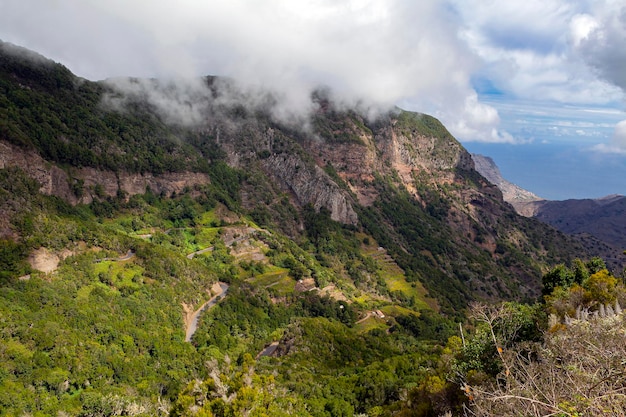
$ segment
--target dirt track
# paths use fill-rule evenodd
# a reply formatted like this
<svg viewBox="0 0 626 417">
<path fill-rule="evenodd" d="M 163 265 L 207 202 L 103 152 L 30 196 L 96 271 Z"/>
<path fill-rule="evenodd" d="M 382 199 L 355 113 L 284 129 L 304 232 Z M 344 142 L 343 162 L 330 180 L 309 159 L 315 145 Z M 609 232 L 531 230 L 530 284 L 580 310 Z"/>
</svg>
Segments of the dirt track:
<svg viewBox="0 0 626 417">
<path fill-rule="evenodd" d="M 230 285 L 220 282 L 215 284 L 212 289 L 215 295 L 201 306 L 197 310 L 193 312 L 190 311 L 188 306 L 184 304 L 183 307 L 186 313 L 185 318 L 186 332 L 185 341 L 190 342 L 193 335 L 197 329 L 197 325 L 199 316 L 202 312 L 216 305 L 218 301 L 225 297 Z"/>
</svg>

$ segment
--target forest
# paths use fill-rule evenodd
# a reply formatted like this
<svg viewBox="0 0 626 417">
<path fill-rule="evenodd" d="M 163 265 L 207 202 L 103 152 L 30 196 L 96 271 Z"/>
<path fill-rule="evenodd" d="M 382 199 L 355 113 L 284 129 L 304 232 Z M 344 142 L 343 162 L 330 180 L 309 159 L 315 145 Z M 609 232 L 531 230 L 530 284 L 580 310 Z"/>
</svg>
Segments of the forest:
<svg viewBox="0 0 626 417">
<path fill-rule="evenodd" d="M 193 200 L 188 194 L 167 198 L 146 194 L 125 200 L 106 199 L 111 211 L 101 211 L 101 202 L 72 208 L 55 198 L 41 195 L 25 175 L 16 170 L 2 182 L 1 191 L 18 193 L 32 209 L 15 223 L 24 239 L 19 243 L 2 240 L 1 328 L 0 407 L 3 415 L 185 415 L 429 416 L 446 414 L 509 415 L 512 410 L 532 406 L 530 416 L 559 411 L 562 415 L 595 414 L 602 409 L 622 413 L 624 378 L 616 361 L 624 326 L 620 305 L 626 305 L 623 278 L 612 275 L 600 259 L 577 260 L 570 266 L 558 265 L 543 275 L 543 297 L 535 303 L 472 304 L 462 322 L 441 315 L 434 300 L 426 298 L 387 256 L 381 257 L 376 239 L 330 220 L 325 212 L 306 211 L 307 235 L 297 246 L 290 238 L 264 232 L 249 218 L 235 215 L 213 197 L 210 188 L 196 191 L 204 196 Z M 184 305 L 199 306 L 212 295 L 207 290 L 217 280 L 231 285 L 226 296 L 214 307 L 203 313 L 191 342 L 185 342 Z M 38 246 L 52 249 L 73 248 L 52 273 L 37 272 L 23 258 Z M 574 376 L 581 385 L 575 394 L 564 388 L 549 399 L 541 386 L 557 379 L 565 386 Z M 295 288 L 305 279 L 316 289 L 331 281 L 338 290 L 334 294 Z M 256 356 L 273 341 L 279 345 L 271 356 Z M 189 259 L 186 255 L 206 247 L 213 249 Z M 236 242 L 225 237 L 234 231 L 244 237 Z M 120 261 L 128 249 L 134 256 Z M 588 343 L 595 347 L 591 358 Z M 562 360 L 574 361 L 565 368 Z"/>
<path fill-rule="evenodd" d="M 624 272 L 608 270 L 603 261 L 585 252 L 576 240 L 534 220 L 520 217 L 502 200 L 501 194 L 472 168 L 465 150 L 434 117 L 395 109 L 375 120 L 335 105 L 321 93 L 314 97 L 319 109 L 305 129 L 279 123 L 265 107 L 251 108 L 219 100 L 215 77 L 201 79 L 209 90 L 207 120 L 194 127 L 171 122 L 148 100 L 131 96 L 122 108 L 106 107 L 104 98 L 121 94 L 109 84 L 79 79 L 61 65 L 0 42 L 0 145 L 16 155 L 0 155 L 0 416 L 293 416 L 624 415 L 623 336 Z M 43 185 L 53 168 L 72 195 L 70 200 Z M 123 188 L 123 178 L 145 179 L 149 175 L 155 187 Z M 166 174 L 180 173 L 177 191 L 166 191 Z M 207 181 L 185 183 L 185 175 L 204 174 Z M 108 175 L 118 182 L 112 191 L 101 179 Z M 19 155 L 41 164 L 14 163 Z"/>
</svg>

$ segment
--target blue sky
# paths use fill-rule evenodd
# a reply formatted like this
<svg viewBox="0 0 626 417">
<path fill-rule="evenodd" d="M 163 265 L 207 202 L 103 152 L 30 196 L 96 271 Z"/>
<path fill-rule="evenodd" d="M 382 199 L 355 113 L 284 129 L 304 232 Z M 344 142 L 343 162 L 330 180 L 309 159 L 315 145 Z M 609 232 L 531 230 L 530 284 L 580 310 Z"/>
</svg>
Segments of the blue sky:
<svg viewBox="0 0 626 417">
<path fill-rule="evenodd" d="M 491 156 L 499 167 L 503 176 L 518 185 L 546 199 L 563 200 L 574 198 L 598 198 L 612 194 L 626 194 L 625 173 L 623 156 L 590 152 L 583 147 L 569 143 L 515 145 L 517 144 L 497 144 L 481 142 L 472 142 L 464 144 L 470 152 Z"/>
<path fill-rule="evenodd" d="M 497 109 L 501 119 L 500 128 L 511 134 L 515 141 L 508 143 L 499 143 L 479 141 L 464 142 L 464 146 L 471 152 L 491 156 L 499 167 L 504 177 L 546 199 L 562 200 L 572 198 L 597 198 L 612 194 L 626 194 L 626 159 L 620 150 L 611 148 L 616 125 L 626 119 L 626 115 L 619 106 L 603 106 L 520 100 L 514 100 L 502 94 L 480 94 L 481 100 Z"/>
<path fill-rule="evenodd" d="M 320 84 L 331 88 L 337 102 L 350 106 L 358 104 L 371 114 L 394 105 L 437 116 L 468 149 L 492 156 L 508 179 L 546 198 L 595 197 L 613 193 L 626 193 L 619 178 L 626 178 L 626 5 L 623 0 L 316 0 L 228 0 L 161 0 L 0 0 L 0 39 L 32 49 L 69 67 L 75 74 L 93 80 L 122 76 L 184 78 L 210 74 L 233 77 L 253 89 L 270 89 L 281 99 L 276 115 L 291 120 L 312 111 L 309 92 Z"/>
</svg>

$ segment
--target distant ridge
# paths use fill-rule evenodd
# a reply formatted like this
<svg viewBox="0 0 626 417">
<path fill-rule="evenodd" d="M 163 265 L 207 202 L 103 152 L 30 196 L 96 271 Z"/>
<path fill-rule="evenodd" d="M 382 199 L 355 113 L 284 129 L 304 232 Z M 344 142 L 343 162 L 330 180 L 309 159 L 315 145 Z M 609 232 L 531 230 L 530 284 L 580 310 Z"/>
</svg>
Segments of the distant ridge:
<svg viewBox="0 0 626 417">
<path fill-rule="evenodd" d="M 566 233 L 575 234 L 588 233 L 607 243 L 622 249 L 626 249 L 626 197 L 619 195 L 612 195 L 597 199 L 573 199 L 561 201 L 545 201 L 538 209 L 535 217 L 542 221 L 547 223 Z"/>
<path fill-rule="evenodd" d="M 475 164 L 475 169 L 488 180 L 499 188 L 503 195 L 503 199 L 507 202 L 513 205 L 518 213 L 530 217 L 535 213 L 531 210 L 534 205 L 528 205 L 529 202 L 545 201 L 546 200 L 529 191 L 524 189 L 513 183 L 503 178 L 498 167 L 491 157 L 486 156 L 479 154 L 471 154 L 473 160 Z"/>
<path fill-rule="evenodd" d="M 614 194 L 595 199 L 571 199 L 560 201 L 545 200 L 526 190 L 519 187 L 503 178 L 499 169 L 492 158 L 477 154 L 471 154 L 477 171 L 501 190 L 504 200 L 511 204 L 519 214 L 528 217 L 533 217 L 554 227 L 564 233 L 576 236 L 587 249 L 595 256 L 601 256 L 611 267 L 619 269 L 623 259 L 622 251 L 626 248 L 626 196 Z"/>
</svg>

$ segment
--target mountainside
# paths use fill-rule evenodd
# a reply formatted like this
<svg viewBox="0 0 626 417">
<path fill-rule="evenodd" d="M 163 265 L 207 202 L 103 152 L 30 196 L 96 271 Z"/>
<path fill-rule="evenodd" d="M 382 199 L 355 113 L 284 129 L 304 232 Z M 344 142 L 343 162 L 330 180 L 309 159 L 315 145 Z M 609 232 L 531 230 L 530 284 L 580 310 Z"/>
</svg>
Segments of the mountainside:
<svg viewBox="0 0 626 417">
<path fill-rule="evenodd" d="M 503 194 L 503 199 L 514 207 L 519 214 L 529 217 L 533 215 L 530 207 L 537 206 L 532 202 L 540 202 L 545 200 L 531 192 L 520 187 L 503 178 L 498 167 L 491 157 L 478 154 L 472 154 L 472 158 L 475 164 L 476 170 L 488 180 L 499 188 Z"/>
<path fill-rule="evenodd" d="M 232 82 L 213 78 L 197 81 L 195 93 L 181 96 L 174 85 L 156 81 L 128 80 L 94 83 L 74 77 L 63 67 L 39 58 L 38 65 L 12 46 L 5 44 L 2 66 L 3 109 L 2 136 L 4 140 L 2 165 L 18 165 L 43 185 L 41 190 L 75 203 L 90 203 L 95 196 L 132 195 L 145 191 L 148 185 L 153 192 L 175 192 L 221 175 L 222 161 L 233 171 L 232 185 L 233 199 L 259 223 L 276 226 L 293 237 L 301 232 L 303 224 L 297 212 L 307 205 L 328 210 L 332 219 L 345 224 L 358 225 L 382 240 L 406 268 L 427 285 L 435 296 L 449 297 L 451 285 L 468 300 L 477 295 L 522 296 L 536 294 L 540 263 L 568 255 L 555 251 L 563 237 L 517 216 L 502 201 L 500 192 L 476 173 L 470 156 L 439 122 L 428 116 L 398 111 L 385 114 L 370 122 L 354 111 L 339 110 L 321 93 L 313 97 L 316 109 L 307 128 L 286 125 L 272 117 L 271 96 L 260 104 L 250 105 Z M 169 121 L 153 95 L 176 103 L 185 102 L 192 111 L 204 115 L 190 124 L 182 124 L 183 117 Z"/>
<path fill-rule="evenodd" d="M 493 159 L 473 153 L 472 157 L 475 162 L 477 171 L 494 184 L 502 191 L 504 200 L 510 203 L 519 214 L 529 217 L 533 217 L 552 226 L 565 233 L 577 236 L 590 254 L 604 258 L 614 271 L 622 271 L 624 261 L 622 253 L 626 245 L 626 197 L 618 195 L 612 195 L 597 199 L 572 199 L 561 201 L 552 201 L 543 199 L 511 183 L 502 177 L 498 168 Z"/>
<path fill-rule="evenodd" d="M 161 80 L 121 79 L 93 82 L 76 77 L 66 68 L 22 48 L 0 42 L 0 321 L 4 337 L 0 342 L 0 407 L 14 414 L 30 413 L 82 415 L 190 415 L 206 409 L 207 415 L 247 415 L 254 409 L 273 415 L 349 415 L 403 407 L 403 395 L 431 378 L 432 357 L 454 332 L 469 303 L 476 300 L 533 299 L 540 294 L 541 276 L 553 265 L 587 255 L 578 242 L 532 218 L 518 216 L 499 190 L 476 171 L 471 156 L 439 121 L 427 115 L 392 109 L 367 118 L 365 110 L 338 105 L 327 90 L 313 92 L 307 114 L 285 117 L 276 98 L 267 92 L 246 88 L 229 79 Z M 15 392 L 20 404 L 2 393 Z M 197 332 L 189 331 L 200 316 Z"/>
<path fill-rule="evenodd" d="M 589 252 L 595 256 L 601 256 L 614 271 L 622 271 L 624 263 L 623 251 L 626 246 L 626 197 L 618 195 L 612 195 L 597 199 L 575 199 L 560 201 L 543 201 L 533 207 L 534 217 L 564 232 L 578 237 L 583 243 Z"/>
<path fill-rule="evenodd" d="M 538 207 L 535 217 L 567 233 L 573 234 L 580 233 L 590 233 L 602 240 L 618 247 L 626 248 L 626 197 L 618 195 L 613 195 L 598 199 L 592 199 L 553 201 L 548 201 Z"/>
</svg>

